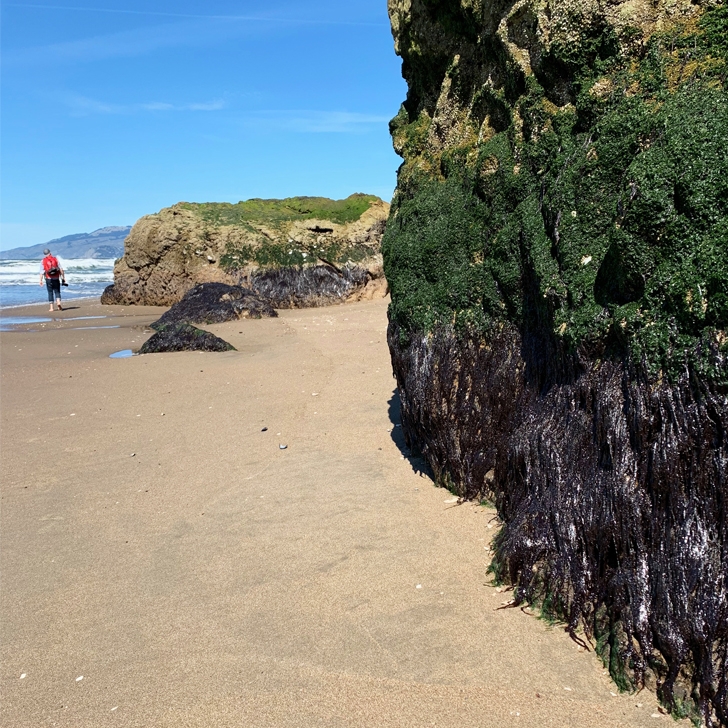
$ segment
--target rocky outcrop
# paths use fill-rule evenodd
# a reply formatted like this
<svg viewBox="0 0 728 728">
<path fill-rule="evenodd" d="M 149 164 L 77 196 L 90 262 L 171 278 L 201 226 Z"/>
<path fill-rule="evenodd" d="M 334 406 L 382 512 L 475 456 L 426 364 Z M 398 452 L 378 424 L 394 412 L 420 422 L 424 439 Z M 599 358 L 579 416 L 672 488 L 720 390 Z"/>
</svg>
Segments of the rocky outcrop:
<svg viewBox="0 0 728 728">
<path fill-rule="evenodd" d="M 494 575 L 515 585 L 514 604 L 534 602 L 563 619 L 573 635 L 582 628 L 622 689 L 654 686 L 671 711 L 711 725 L 728 725 L 728 170 L 728 7 L 712 2 L 612 2 L 533 0 L 500 5 L 474 0 L 388 0 L 393 32 L 410 92 L 391 128 L 396 150 L 404 159 L 383 244 L 385 270 L 391 290 L 389 344 L 402 402 L 402 424 L 408 444 L 427 458 L 439 481 L 465 497 L 493 499 L 504 524 L 495 544 Z"/>
<path fill-rule="evenodd" d="M 197 328 L 187 323 L 170 323 L 157 326 L 157 332 L 146 341 L 139 350 L 140 354 L 192 351 L 219 352 L 231 351 L 235 350 L 232 345 L 211 333 Z"/>
<path fill-rule="evenodd" d="M 197 204 L 181 203 L 140 219 L 134 226 L 125 243 L 125 252 L 114 268 L 114 284 L 103 293 L 102 304 L 172 305 L 197 284 L 215 282 L 256 288 L 256 280 L 268 271 L 285 271 L 286 282 L 302 276 L 299 288 L 304 289 L 311 274 L 304 272 L 318 264 L 343 273 L 355 286 L 340 286 L 343 295 L 356 296 L 368 287 L 373 292 L 387 290 L 381 284 L 383 274 L 380 245 L 390 205 L 375 197 L 358 194 L 343 200 L 304 197 L 279 200 L 251 200 L 234 204 Z M 329 295 L 296 297 L 296 305 L 318 305 L 329 300 Z M 265 279 L 264 288 L 270 288 L 270 279 Z"/>
<path fill-rule="evenodd" d="M 201 324 L 211 324 L 248 318 L 259 319 L 265 317 L 278 317 L 270 303 L 246 288 L 219 283 L 198 284 L 186 293 L 180 301 L 175 304 L 155 322 L 151 324 L 152 328 L 159 330 L 165 326 L 178 323 Z"/>
</svg>

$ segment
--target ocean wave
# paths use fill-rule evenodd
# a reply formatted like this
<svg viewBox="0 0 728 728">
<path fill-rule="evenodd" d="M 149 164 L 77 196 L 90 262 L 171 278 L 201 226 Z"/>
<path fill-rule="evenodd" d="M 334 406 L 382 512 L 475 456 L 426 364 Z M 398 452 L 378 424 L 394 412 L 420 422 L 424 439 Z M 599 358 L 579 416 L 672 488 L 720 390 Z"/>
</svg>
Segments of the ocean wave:
<svg viewBox="0 0 728 728">
<path fill-rule="evenodd" d="M 79 285 L 94 283 L 113 283 L 113 273 L 114 259 L 88 259 L 61 259 L 61 263 L 64 269 L 67 282 Z M 40 261 L 18 260 L 2 260 L 0 264 L 0 286 L 4 287 L 17 286 L 38 285 Z"/>
<path fill-rule="evenodd" d="M 9 308 L 30 304 L 47 302 L 47 293 L 44 286 L 39 286 L 40 276 L 40 260 L 1 260 L 0 265 L 0 308 Z M 100 296 L 106 286 L 113 282 L 113 259 L 60 259 L 69 285 L 62 289 L 63 300 Z"/>
</svg>

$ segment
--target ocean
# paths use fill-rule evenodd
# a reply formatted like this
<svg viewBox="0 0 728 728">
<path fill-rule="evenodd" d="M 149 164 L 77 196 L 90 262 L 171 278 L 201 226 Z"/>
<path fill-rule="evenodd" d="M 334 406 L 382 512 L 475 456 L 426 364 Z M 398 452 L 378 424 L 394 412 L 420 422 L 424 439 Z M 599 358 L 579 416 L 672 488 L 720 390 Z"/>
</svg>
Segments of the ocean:
<svg viewBox="0 0 728 728">
<path fill-rule="evenodd" d="M 13 307 L 38 303 L 47 303 L 47 294 L 45 286 L 39 286 L 39 272 L 40 260 L 0 260 L 0 308 Z M 63 259 L 61 260 L 65 273 L 68 286 L 61 289 L 63 299 L 83 298 L 100 296 L 106 286 L 113 282 L 113 259 Z"/>
</svg>

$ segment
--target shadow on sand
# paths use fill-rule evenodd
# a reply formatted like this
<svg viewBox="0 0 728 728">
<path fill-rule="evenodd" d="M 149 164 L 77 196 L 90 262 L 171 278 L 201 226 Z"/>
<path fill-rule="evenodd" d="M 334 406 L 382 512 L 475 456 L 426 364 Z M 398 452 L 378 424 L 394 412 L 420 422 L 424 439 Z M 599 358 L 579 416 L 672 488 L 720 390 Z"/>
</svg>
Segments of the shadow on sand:
<svg viewBox="0 0 728 728">
<path fill-rule="evenodd" d="M 414 449 L 412 449 L 407 445 L 401 422 L 401 401 L 399 393 L 395 388 L 388 403 L 388 412 L 389 418 L 393 426 L 391 433 L 391 438 L 404 457 L 410 464 L 414 472 L 421 477 L 426 477 L 430 479 L 434 482 L 435 478 L 434 473 L 425 459 Z"/>
</svg>

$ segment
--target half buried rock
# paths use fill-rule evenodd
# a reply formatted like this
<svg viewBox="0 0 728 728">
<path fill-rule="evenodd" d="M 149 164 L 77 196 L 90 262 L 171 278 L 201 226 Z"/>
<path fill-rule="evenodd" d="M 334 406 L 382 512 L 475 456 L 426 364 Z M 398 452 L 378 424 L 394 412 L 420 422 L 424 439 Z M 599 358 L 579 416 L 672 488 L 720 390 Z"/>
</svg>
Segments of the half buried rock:
<svg viewBox="0 0 728 728">
<path fill-rule="evenodd" d="M 187 323 L 178 323 L 162 324 L 156 323 L 157 332 L 141 347 L 139 354 L 143 354 L 167 352 L 194 351 L 222 352 L 236 350 L 232 345 L 211 333 L 197 328 Z"/>
<path fill-rule="evenodd" d="M 357 266 L 345 266 L 341 268 L 330 263 L 311 267 L 288 267 L 269 270 L 253 275 L 250 284 L 255 291 L 277 308 L 304 308 L 330 305 L 347 300 L 358 291 L 362 290 L 372 278 L 371 272 Z"/>
<path fill-rule="evenodd" d="M 159 331 L 161 326 L 178 323 L 199 324 L 211 324 L 246 318 L 276 317 L 277 313 L 269 303 L 248 288 L 220 283 L 203 283 L 189 290 L 181 300 L 175 304 L 157 321 L 150 325 Z"/>
</svg>

